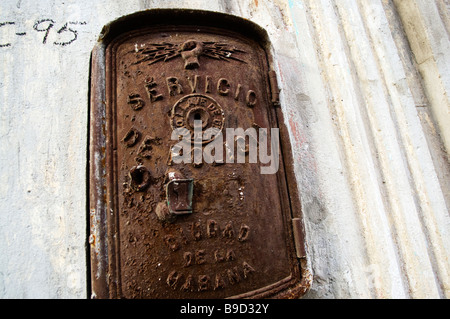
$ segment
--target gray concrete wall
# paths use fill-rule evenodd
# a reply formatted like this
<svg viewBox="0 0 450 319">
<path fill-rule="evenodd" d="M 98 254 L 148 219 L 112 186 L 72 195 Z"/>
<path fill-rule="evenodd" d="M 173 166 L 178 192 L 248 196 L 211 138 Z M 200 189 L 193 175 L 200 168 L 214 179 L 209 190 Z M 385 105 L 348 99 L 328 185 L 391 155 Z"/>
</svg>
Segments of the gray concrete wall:
<svg viewBox="0 0 450 319">
<path fill-rule="evenodd" d="M 308 266 L 313 276 L 313 285 L 306 298 L 447 298 L 450 294 L 450 274 L 449 164 L 447 155 L 449 147 L 449 6 L 446 0 L 318 0 L 164 1 L 48 0 L 44 1 L 4 0 L 0 3 L 0 228 L 0 298 L 87 298 L 87 187 L 86 174 L 87 160 L 89 65 L 90 53 L 103 26 L 121 16 L 150 8 L 190 8 L 230 13 L 251 20 L 267 30 L 271 40 L 281 93 L 281 103 L 291 138 L 307 236 Z"/>
</svg>

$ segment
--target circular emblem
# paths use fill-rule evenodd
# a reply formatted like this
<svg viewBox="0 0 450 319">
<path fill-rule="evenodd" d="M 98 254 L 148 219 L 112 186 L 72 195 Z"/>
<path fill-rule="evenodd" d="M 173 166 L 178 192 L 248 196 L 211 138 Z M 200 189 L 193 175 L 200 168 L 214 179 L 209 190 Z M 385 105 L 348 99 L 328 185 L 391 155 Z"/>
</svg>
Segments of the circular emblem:
<svg viewBox="0 0 450 319">
<path fill-rule="evenodd" d="M 224 113 L 221 107 L 213 98 L 199 94 L 192 94 L 183 97 L 175 103 L 172 110 L 171 125 L 173 129 L 179 129 L 186 128 L 190 133 L 191 137 L 191 141 L 202 141 L 203 144 L 208 143 L 214 140 L 217 134 L 216 132 L 212 131 L 212 134 L 204 138 L 203 132 L 211 128 L 221 131 L 223 129 L 224 121 Z"/>
</svg>

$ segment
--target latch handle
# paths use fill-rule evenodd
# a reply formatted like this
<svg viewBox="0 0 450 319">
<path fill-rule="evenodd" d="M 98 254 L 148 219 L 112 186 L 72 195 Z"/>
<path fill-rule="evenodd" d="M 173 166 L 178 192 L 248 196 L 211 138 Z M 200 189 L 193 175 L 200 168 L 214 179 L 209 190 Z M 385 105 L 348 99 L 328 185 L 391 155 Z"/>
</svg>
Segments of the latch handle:
<svg viewBox="0 0 450 319">
<path fill-rule="evenodd" d="M 193 179 L 172 179 L 167 183 L 166 187 L 167 205 L 169 209 L 169 213 L 172 215 L 180 215 L 193 213 L 192 212 L 193 182 Z"/>
</svg>

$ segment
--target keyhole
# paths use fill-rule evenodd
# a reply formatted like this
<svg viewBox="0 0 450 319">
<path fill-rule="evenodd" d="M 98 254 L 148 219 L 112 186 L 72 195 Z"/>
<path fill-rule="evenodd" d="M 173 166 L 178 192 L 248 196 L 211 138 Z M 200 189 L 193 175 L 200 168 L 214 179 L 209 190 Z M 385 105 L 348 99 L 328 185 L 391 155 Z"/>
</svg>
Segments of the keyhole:
<svg viewBox="0 0 450 319">
<path fill-rule="evenodd" d="M 140 185 L 143 181 L 143 172 L 139 170 L 137 170 L 132 173 L 131 172 L 132 181 L 135 183 L 133 184 Z"/>
<path fill-rule="evenodd" d="M 195 107 L 188 112 L 187 117 L 187 122 L 191 128 L 193 128 L 198 127 L 202 129 L 206 129 L 210 120 L 209 117 L 210 119 L 209 113 L 201 107 Z"/>
</svg>

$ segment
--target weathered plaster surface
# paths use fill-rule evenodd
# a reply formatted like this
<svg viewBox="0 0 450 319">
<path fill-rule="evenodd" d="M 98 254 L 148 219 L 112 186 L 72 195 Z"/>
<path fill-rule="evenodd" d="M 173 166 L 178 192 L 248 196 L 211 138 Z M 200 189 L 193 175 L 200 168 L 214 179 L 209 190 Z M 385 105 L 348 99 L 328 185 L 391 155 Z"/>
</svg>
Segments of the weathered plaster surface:
<svg viewBox="0 0 450 319">
<path fill-rule="evenodd" d="M 86 189 L 89 69 L 90 53 L 103 26 L 118 17 L 141 10 L 155 8 L 186 8 L 226 12 L 252 20 L 267 30 L 270 37 L 281 93 L 281 103 L 291 138 L 307 237 L 308 266 L 313 274 L 313 286 L 305 298 L 449 298 L 450 273 L 449 164 L 447 154 L 450 137 L 449 100 L 449 37 L 448 4 L 442 0 L 325 0 L 159 1 L 51 0 L 45 1 L 8 0 L 0 2 L 0 172 L 0 298 L 86 298 L 88 277 L 86 252 L 88 215 Z"/>
</svg>

